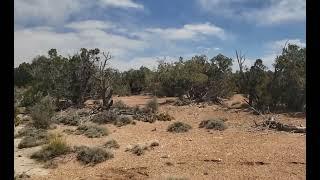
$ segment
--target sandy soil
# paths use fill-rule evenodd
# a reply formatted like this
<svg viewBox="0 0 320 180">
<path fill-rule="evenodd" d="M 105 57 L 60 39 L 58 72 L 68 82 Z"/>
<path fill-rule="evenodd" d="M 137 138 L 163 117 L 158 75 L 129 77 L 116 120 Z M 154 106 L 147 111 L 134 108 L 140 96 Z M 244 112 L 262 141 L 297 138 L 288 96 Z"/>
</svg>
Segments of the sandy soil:
<svg viewBox="0 0 320 180">
<path fill-rule="evenodd" d="M 78 162 L 73 154 L 58 158 L 59 166 L 55 169 L 41 169 L 39 165 L 32 160 L 28 159 L 28 153 L 20 152 L 21 157 L 17 157 L 18 150 L 15 154 L 15 170 L 25 164 L 19 158 L 31 162 L 36 170 L 30 174 L 32 179 L 100 179 L 166 179 L 166 177 L 185 177 L 191 179 L 305 179 L 306 171 L 306 145 L 305 134 L 298 134 L 285 132 L 267 131 L 257 131 L 252 128 L 253 123 L 252 119 L 262 120 L 258 116 L 245 112 L 232 109 L 228 109 L 215 105 L 203 107 L 193 106 L 184 106 L 160 105 L 160 112 L 166 112 L 175 117 L 175 121 L 150 123 L 138 122 L 134 125 L 129 125 L 118 128 L 112 125 L 105 125 L 112 133 L 107 137 L 91 139 L 81 135 L 65 135 L 69 144 L 74 145 L 101 146 L 110 138 L 117 140 L 120 145 L 120 149 L 114 150 L 115 157 L 93 167 L 84 166 Z M 157 139 L 161 145 L 141 156 L 137 156 L 125 151 L 127 145 L 146 142 Z M 217 131 L 210 131 L 198 128 L 200 121 L 214 117 L 226 118 L 227 130 L 221 132 Z M 166 131 L 168 125 L 176 121 L 183 121 L 194 127 L 187 133 L 174 134 Z M 118 97 L 114 100 L 120 99 L 130 106 L 138 105 L 142 106 L 151 98 L 147 96 L 131 96 L 129 97 Z M 305 118 L 295 118 L 285 115 L 279 115 L 280 120 L 286 124 L 305 125 Z M 59 125 L 55 132 L 61 132 L 66 128 L 75 128 L 75 127 Z M 165 101 L 165 98 L 159 98 L 160 103 Z M 240 98 L 233 97 L 232 101 L 236 101 Z M 22 151 L 30 151 L 35 148 L 30 148 Z M 229 101 L 228 104 L 236 104 Z M 19 141 L 15 139 L 15 145 Z M 168 162 L 173 163 L 168 166 Z M 40 169 L 39 173 L 35 172 Z"/>
</svg>

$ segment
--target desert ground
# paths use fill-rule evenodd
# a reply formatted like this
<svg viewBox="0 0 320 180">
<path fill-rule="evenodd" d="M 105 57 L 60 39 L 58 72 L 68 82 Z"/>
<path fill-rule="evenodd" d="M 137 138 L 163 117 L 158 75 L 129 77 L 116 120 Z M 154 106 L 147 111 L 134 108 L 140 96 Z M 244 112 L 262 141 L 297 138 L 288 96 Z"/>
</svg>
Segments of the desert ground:
<svg viewBox="0 0 320 180">
<path fill-rule="evenodd" d="M 118 127 L 110 124 L 102 125 L 108 128 L 111 134 L 100 138 L 88 138 L 82 135 L 64 134 L 63 129 L 75 129 L 75 126 L 59 125 L 49 132 L 60 132 L 71 146 L 82 145 L 99 147 L 109 139 L 115 139 L 120 145 L 120 149 L 112 150 L 115 157 L 93 166 L 87 166 L 80 163 L 76 160 L 76 155 L 72 153 L 53 159 L 58 163 L 58 167 L 51 169 L 44 168 L 43 164 L 30 159 L 30 155 L 41 148 L 41 146 L 22 149 L 16 148 L 21 138 L 16 138 L 14 142 L 15 148 L 14 158 L 15 173 L 27 173 L 31 179 L 68 179 L 72 180 L 111 179 L 177 179 L 181 178 L 192 179 L 305 179 L 306 173 L 306 138 L 304 133 L 294 133 L 270 130 L 260 130 L 253 128 L 253 120 L 262 121 L 261 117 L 250 112 L 234 108 L 229 108 L 219 105 L 198 105 L 176 106 L 168 104 L 161 104 L 170 98 L 158 98 L 160 112 L 166 112 L 175 118 L 171 121 L 157 121 L 152 123 L 137 121 L 135 125 L 129 125 Z M 158 140 L 160 145 L 140 156 L 124 151 L 128 145 L 147 142 Z M 227 129 L 222 131 L 209 130 L 197 127 L 201 121 L 209 118 L 226 118 Z M 129 106 L 144 106 L 151 96 L 114 97 L 114 101 L 121 100 Z M 172 133 L 167 131 L 167 127 L 175 121 L 185 122 L 193 127 L 189 132 L 181 133 Z M 305 117 L 294 117 L 287 114 L 279 114 L 278 120 L 286 124 L 300 125 L 305 126 L 306 122 Z M 229 107 L 242 101 L 239 94 L 224 102 Z M 16 127 L 15 131 L 21 129 L 23 125 Z"/>
</svg>

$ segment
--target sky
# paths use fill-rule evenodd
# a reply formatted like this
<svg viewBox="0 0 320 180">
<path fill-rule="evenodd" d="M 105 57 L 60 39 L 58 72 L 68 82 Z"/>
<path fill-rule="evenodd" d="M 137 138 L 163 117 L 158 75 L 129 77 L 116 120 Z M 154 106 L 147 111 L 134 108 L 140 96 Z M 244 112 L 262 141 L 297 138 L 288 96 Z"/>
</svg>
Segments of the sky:
<svg viewBox="0 0 320 180">
<path fill-rule="evenodd" d="M 39 55 L 46 55 L 49 49 L 54 48 L 63 56 L 71 56 L 82 48 L 92 49 L 97 48 L 104 52 L 110 52 L 113 57 L 109 65 L 122 71 L 132 68 L 136 69 L 143 65 L 152 69 L 156 68 L 159 60 L 170 62 L 177 61 L 180 56 L 187 59 L 195 55 L 207 55 L 209 59 L 220 53 L 231 58 L 235 59 L 235 49 L 246 55 L 246 63 L 249 67 L 256 59 L 261 58 L 271 71 L 275 57 L 280 54 L 282 48 L 286 42 L 305 47 L 306 33 L 306 0 L 160 0 L 53 0 L 14 0 L 14 63 L 15 67 L 24 62 L 32 62 L 32 59 Z M 237 65 L 234 61 L 233 70 L 237 69 Z"/>
</svg>

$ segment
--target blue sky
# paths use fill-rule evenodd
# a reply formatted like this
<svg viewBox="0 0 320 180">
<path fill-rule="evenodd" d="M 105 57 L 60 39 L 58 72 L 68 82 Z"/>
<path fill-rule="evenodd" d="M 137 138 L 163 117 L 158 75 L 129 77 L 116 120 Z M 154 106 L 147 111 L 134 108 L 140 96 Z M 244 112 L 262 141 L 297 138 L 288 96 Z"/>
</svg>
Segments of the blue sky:
<svg viewBox="0 0 320 180">
<path fill-rule="evenodd" d="M 306 5 L 304 0 L 163 0 L 54 0 L 15 0 L 14 7 L 15 35 L 14 39 L 15 67 L 24 62 L 30 62 L 35 56 L 46 54 L 50 48 L 56 48 L 60 54 L 67 56 L 77 52 L 81 48 L 98 48 L 104 51 L 109 51 L 114 55 L 110 65 L 121 70 L 126 70 L 130 68 L 137 68 L 143 65 L 152 68 L 156 67 L 158 60 L 175 61 L 181 56 L 188 59 L 194 55 L 204 54 L 211 58 L 219 53 L 235 58 L 235 50 L 241 50 L 247 56 L 247 65 L 251 65 L 255 59 L 261 58 L 267 66 L 271 69 L 275 57 L 281 52 L 281 48 L 287 41 L 305 47 L 306 29 Z"/>
</svg>

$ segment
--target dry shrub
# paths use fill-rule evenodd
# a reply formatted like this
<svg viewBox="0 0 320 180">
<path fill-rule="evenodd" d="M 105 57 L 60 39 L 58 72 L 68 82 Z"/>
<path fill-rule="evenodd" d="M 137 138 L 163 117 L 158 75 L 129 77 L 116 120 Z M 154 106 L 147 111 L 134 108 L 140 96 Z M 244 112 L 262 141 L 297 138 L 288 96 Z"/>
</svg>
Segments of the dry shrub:
<svg viewBox="0 0 320 180">
<path fill-rule="evenodd" d="M 176 101 L 174 104 L 176 106 L 183 106 L 191 104 L 193 102 L 191 100 L 184 98 L 180 98 L 177 100 Z"/>
<path fill-rule="evenodd" d="M 48 142 L 48 136 L 46 132 L 44 131 L 40 131 L 37 133 L 33 134 L 29 134 L 29 136 L 25 136 L 20 142 L 18 145 L 19 150 L 20 149 L 24 148 L 28 148 L 38 146 L 44 144 Z"/>
<path fill-rule="evenodd" d="M 188 132 L 192 127 L 188 124 L 181 122 L 176 122 L 172 124 L 168 126 L 168 127 L 167 131 L 171 132 L 176 133 Z"/>
<path fill-rule="evenodd" d="M 51 137 L 50 136 L 49 143 L 40 150 L 31 155 L 31 158 L 40 161 L 47 161 L 52 159 L 58 156 L 66 154 L 70 152 L 70 148 L 66 142 L 62 137 L 58 135 L 55 135 Z"/>
<path fill-rule="evenodd" d="M 174 117 L 171 116 L 167 113 L 159 113 L 161 114 L 157 114 L 156 117 L 158 121 L 169 121 L 174 120 Z"/>
<path fill-rule="evenodd" d="M 97 138 L 108 135 L 109 133 L 108 129 L 107 129 L 103 127 L 92 124 L 85 124 L 78 126 L 76 134 L 83 134 L 89 138 Z"/>
<path fill-rule="evenodd" d="M 38 103 L 31 108 L 31 116 L 33 121 L 33 125 L 37 128 L 47 129 L 50 126 L 51 122 L 51 118 L 53 115 L 55 111 L 55 106 L 53 100 L 50 96 L 46 96 Z"/>
<path fill-rule="evenodd" d="M 120 146 L 117 142 L 116 140 L 112 139 L 108 140 L 104 145 L 104 147 L 111 149 L 114 148 L 114 149 L 118 149 Z"/>
<path fill-rule="evenodd" d="M 61 116 L 58 120 L 59 122 L 65 125 L 78 126 L 80 122 L 80 118 L 79 114 L 73 111 L 70 112 L 66 114 L 67 115 Z"/>
<path fill-rule="evenodd" d="M 132 124 L 133 122 L 133 121 L 130 117 L 126 116 L 119 116 L 118 118 L 114 123 L 115 126 L 120 127 L 125 125 Z"/>
<path fill-rule="evenodd" d="M 112 107 L 120 109 L 127 109 L 130 107 L 128 106 L 121 100 L 118 100 L 120 101 L 115 101 L 117 102 L 113 103 Z"/>
<path fill-rule="evenodd" d="M 100 163 L 109 159 L 113 158 L 114 156 L 111 152 L 101 148 L 95 147 L 92 148 L 84 146 L 82 146 L 77 148 L 77 160 L 78 160 L 85 164 L 89 164 L 94 165 Z"/>
<path fill-rule="evenodd" d="M 199 124 L 199 128 L 203 128 L 210 129 L 219 130 L 221 131 L 227 129 L 227 125 L 225 125 L 224 120 L 220 119 L 211 119 L 209 120 L 205 120 L 203 121 Z"/>
<path fill-rule="evenodd" d="M 115 112 L 110 110 L 108 111 L 104 111 L 100 113 L 95 115 L 92 119 L 92 123 L 93 122 L 100 124 L 111 124 L 115 122 L 118 118 L 120 116 Z"/>
<path fill-rule="evenodd" d="M 15 138 L 18 138 L 24 136 L 35 136 L 39 134 L 43 134 L 46 133 L 46 130 L 42 129 L 38 129 L 32 126 L 25 126 L 24 128 L 19 131 L 18 132 L 15 136 Z"/>
<path fill-rule="evenodd" d="M 158 111 L 159 105 L 159 104 L 156 97 L 153 97 L 152 99 L 148 101 L 145 107 L 146 110 L 151 112 L 154 113 Z"/>
<path fill-rule="evenodd" d="M 137 155 L 138 156 L 143 155 L 147 149 L 148 150 L 155 148 L 153 147 L 159 146 L 159 142 L 155 140 L 153 141 L 152 141 L 148 143 L 141 144 L 137 144 L 132 146 L 131 145 L 125 149 L 127 150 L 125 151 L 128 151 L 132 153 Z"/>
</svg>

